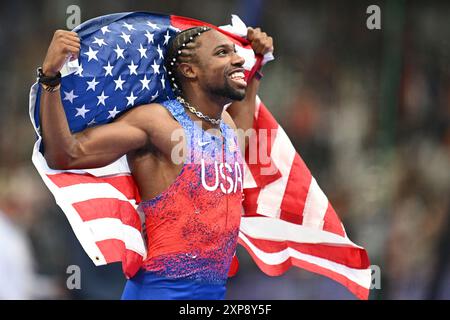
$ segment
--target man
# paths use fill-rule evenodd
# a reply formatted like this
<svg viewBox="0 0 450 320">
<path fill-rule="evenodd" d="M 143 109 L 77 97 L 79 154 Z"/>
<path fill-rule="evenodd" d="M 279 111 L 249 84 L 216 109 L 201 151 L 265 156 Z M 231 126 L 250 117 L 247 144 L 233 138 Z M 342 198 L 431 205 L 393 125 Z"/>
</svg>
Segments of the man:
<svg viewBox="0 0 450 320">
<path fill-rule="evenodd" d="M 237 55 L 233 42 L 216 30 L 205 27 L 197 27 L 180 32 L 171 42 L 165 64 L 174 89 L 180 95 L 179 99 L 135 107 L 112 123 L 90 128 L 72 135 L 69 128 L 62 104 L 57 75 L 69 54 L 76 59 L 80 49 L 80 42 L 75 32 L 56 31 L 43 64 L 41 79 L 42 90 L 40 115 L 46 162 L 54 169 L 81 169 L 102 167 L 125 155 L 142 199 L 139 208 L 146 216 L 144 235 L 147 239 L 148 255 L 139 273 L 127 282 L 123 295 L 123 299 L 224 299 L 227 274 L 236 245 L 240 222 L 243 179 L 242 159 L 235 133 L 229 128 L 245 130 L 252 127 L 256 95 L 259 85 L 259 77 L 254 78 L 247 84 L 244 79 L 244 59 Z M 259 29 L 249 28 L 247 36 L 256 54 L 264 54 L 273 50 L 273 39 Z M 174 161 L 173 152 L 180 142 L 172 139 L 173 133 L 182 130 L 183 162 Z M 210 129 L 207 133 L 198 127 Z M 224 106 L 230 103 L 230 107 L 225 111 Z"/>
</svg>

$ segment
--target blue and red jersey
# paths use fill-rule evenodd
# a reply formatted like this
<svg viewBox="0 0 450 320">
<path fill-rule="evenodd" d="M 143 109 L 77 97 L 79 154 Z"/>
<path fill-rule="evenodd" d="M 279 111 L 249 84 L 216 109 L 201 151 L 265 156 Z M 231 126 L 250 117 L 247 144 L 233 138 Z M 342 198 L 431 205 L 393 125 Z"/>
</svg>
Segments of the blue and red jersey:
<svg viewBox="0 0 450 320">
<path fill-rule="evenodd" d="M 222 137 L 213 135 L 203 130 L 191 120 L 183 106 L 177 100 L 168 100 L 163 104 L 184 129 L 186 153 L 182 170 L 174 182 L 163 192 L 153 199 L 140 203 L 138 210 L 145 214 L 145 223 L 144 234 L 146 238 L 148 255 L 143 265 L 144 270 L 158 276 L 173 279 L 193 280 L 208 284 L 225 284 L 228 272 L 236 248 L 242 208 L 243 164 L 236 135 L 232 129 L 222 121 L 221 126 Z"/>
</svg>

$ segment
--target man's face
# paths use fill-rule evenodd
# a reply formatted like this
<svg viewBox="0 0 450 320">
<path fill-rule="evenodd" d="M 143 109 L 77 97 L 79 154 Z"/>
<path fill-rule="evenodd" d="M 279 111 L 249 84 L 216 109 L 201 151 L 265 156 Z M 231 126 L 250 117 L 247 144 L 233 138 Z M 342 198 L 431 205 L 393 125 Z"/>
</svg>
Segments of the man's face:
<svg viewBox="0 0 450 320">
<path fill-rule="evenodd" d="M 245 96 L 247 84 L 244 79 L 244 70 L 242 67 L 244 63 L 244 59 L 236 54 L 234 43 L 221 33 L 215 30 L 211 30 L 204 33 L 197 39 L 199 46 L 196 50 L 197 60 L 195 67 L 197 71 L 198 78 L 200 85 L 207 91 L 211 93 L 227 99 L 241 101 Z"/>
</svg>

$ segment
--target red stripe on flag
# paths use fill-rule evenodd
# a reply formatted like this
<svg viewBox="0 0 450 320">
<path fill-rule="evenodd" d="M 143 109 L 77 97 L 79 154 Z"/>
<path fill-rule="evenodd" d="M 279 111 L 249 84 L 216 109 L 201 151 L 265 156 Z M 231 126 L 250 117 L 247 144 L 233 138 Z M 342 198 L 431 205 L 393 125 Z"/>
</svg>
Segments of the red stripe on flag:
<svg viewBox="0 0 450 320">
<path fill-rule="evenodd" d="M 296 224 L 301 225 L 303 221 L 303 217 L 302 215 L 298 213 L 294 213 L 282 210 L 281 209 L 280 218 L 280 219 L 288 222 Z"/>
<path fill-rule="evenodd" d="M 104 257 L 107 263 L 117 262 L 122 261 L 122 257 L 126 249 L 124 244 L 123 241 L 116 239 L 109 239 L 105 240 L 96 242 L 97 245 Z"/>
<path fill-rule="evenodd" d="M 238 259 L 236 255 L 234 255 L 232 259 L 231 265 L 230 266 L 229 271 L 227 276 L 230 278 L 230 277 L 234 277 L 238 271 L 239 267 L 239 263 Z"/>
<path fill-rule="evenodd" d="M 134 276 L 138 271 L 142 265 L 143 257 L 137 253 L 131 250 L 127 250 L 122 240 L 115 239 L 109 239 L 105 240 L 96 242 L 96 244 L 103 255 L 107 263 L 122 262 L 122 266 L 124 274 L 128 279 Z"/>
<path fill-rule="evenodd" d="M 339 235 L 345 237 L 345 231 L 342 226 L 342 224 L 338 216 L 329 201 L 327 210 L 324 217 L 324 223 L 323 230 L 331 232 Z"/>
<path fill-rule="evenodd" d="M 259 194 L 261 189 L 259 188 L 245 188 L 244 191 L 243 207 L 245 211 L 245 216 L 253 215 L 256 214 L 257 210 L 257 202 Z"/>
<path fill-rule="evenodd" d="M 296 153 L 290 172 L 286 188 L 281 205 L 282 213 L 280 217 L 283 220 L 298 224 L 301 224 L 303 219 L 303 212 L 307 196 L 312 179 L 312 175 L 298 153 Z"/>
<path fill-rule="evenodd" d="M 122 265 L 123 271 L 127 279 L 131 278 L 138 272 L 142 265 L 144 257 L 137 253 L 131 250 L 126 249 L 125 257 L 122 261 Z"/>
<path fill-rule="evenodd" d="M 122 223 L 141 230 L 141 222 L 138 214 L 134 207 L 129 202 L 111 198 L 97 198 L 75 203 L 73 206 L 80 216 L 83 221 L 88 221 L 103 218 L 113 218 L 121 220 Z"/>
<path fill-rule="evenodd" d="M 306 254 L 331 261 L 355 269 L 366 269 L 370 267 L 369 259 L 365 250 L 357 247 L 344 246 L 320 244 L 311 244 L 299 243 L 291 241 L 278 241 L 259 239 L 253 238 L 244 233 L 243 234 L 259 249 L 268 253 L 274 253 L 282 251 L 288 248 L 294 249 L 304 254 Z"/>
<path fill-rule="evenodd" d="M 291 257 L 282 263 L 281 264 L 271 265 L 265 263 L 260 259 L 257 256 L 243 240 L 239 238 L 239 243 L 247 250 L 260 269 L 269 276 L 278 276 L 284 274 L 292 265 L 327 277 L 336 281 L 341 284 L 360 299 L 367 300 L 369 295 L 369 290 L 366 288 L 349 279 L 344 275 L 319 266 L 308 262 Z"/>
<path fill-rule="evenodd" d="M 78 184 L 87 183 L 107 183 L 113 186 L 125 196 L 129 199 L 135 199 L 138 203 L 140 200 L 139 192 L 132 176 L 130 175 L 126 175 L 103 177 L 96 177 L 92 175 L 88 174 L 62 173 L 56 174 L 48 174 L 47 177 L 56 185 L 61 188 Z"/>
</svg>

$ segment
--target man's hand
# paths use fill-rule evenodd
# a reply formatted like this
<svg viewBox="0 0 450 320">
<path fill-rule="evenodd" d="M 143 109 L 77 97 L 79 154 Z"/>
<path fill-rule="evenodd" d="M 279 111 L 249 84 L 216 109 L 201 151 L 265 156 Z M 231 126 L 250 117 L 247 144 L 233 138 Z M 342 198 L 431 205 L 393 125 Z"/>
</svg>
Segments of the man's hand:
<svg viewBox="0 0 450 320">
<path fill-rule="evenodd" d="M 247 38 L 249 41 L 255 53 L 255 54 L 259 54 L 263 55 L 269 52 L 273 52 L 274 49 L 273 44 L 273 39 L 264 32 L 262 32 L 260 28 L 252 29 L 254 28 L 249 27 L 248 30 L 247 34 Z"/>
<path fill-rule="evenodd" d="M 247 132 L 247 130 L 253 128 L 253 124 L 256 102 L 256 97 L 260 82 L 255 76 L 247 83 L 246 96 L 242 101 L 235 101 L 228 107 L 227 111 L 233 120 L 237 128 Z M 247 33 L 247 38 L 255 54 L 263 55 L 274 50 L 272 37 L 269 36 L 259 28 L 254 29 L 249 26 Z M 248 135 L 242 136 L 239 137 L 239 144 L 243 153 L 248 143 Z"/>
<path fill-rule="evenodd" d="M 79 54 L 80 48 L 80 40 L 75 32 L 73 32 L 62 30 L 57 30 L 54 34 L 53 38 L 48 49 L 47 54 L 44 60 L 43 65 L 43 73 L 47 76 L 55 76 L 62 68 L 69 56 L 71 61 L 77 59 Z"/>
</svg>

